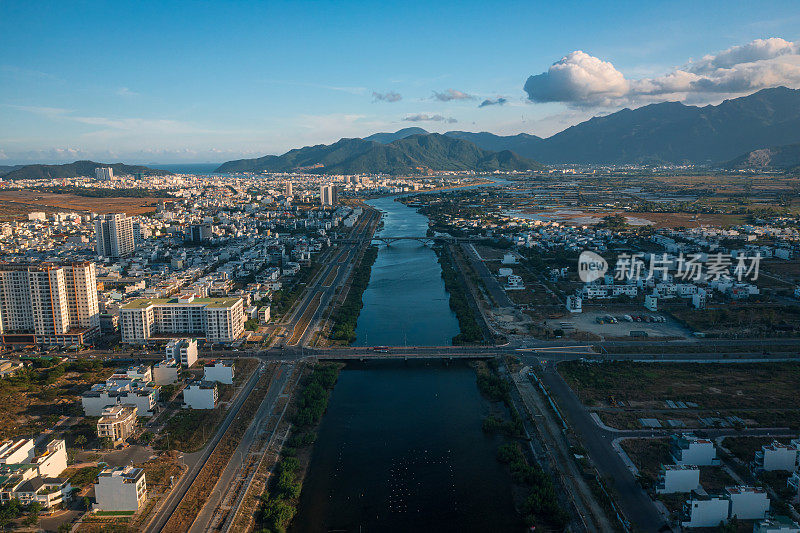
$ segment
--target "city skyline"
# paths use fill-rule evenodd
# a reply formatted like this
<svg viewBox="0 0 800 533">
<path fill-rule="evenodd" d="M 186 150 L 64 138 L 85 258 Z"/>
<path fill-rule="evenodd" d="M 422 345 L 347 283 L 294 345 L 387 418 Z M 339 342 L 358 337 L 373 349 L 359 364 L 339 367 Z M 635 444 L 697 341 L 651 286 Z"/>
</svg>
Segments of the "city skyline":
<svg viewBox="0 0 800 533">
<path fill-rule="evenodd" d="M 743 3 L 672 6 L 668 12 L 659 6 L 622 2 L 607 6 L 575 1 L 566 21 L 563 8 L 537 3 L 511 3 L 490 13 L 479 3 L 364 7 L 354 3 L 334 4 L 239 3 L 234 5 L 81 4 L 77 9 L 52 4 L 45 10 L 11 2 L 0 7 L 6 53 L 0 63 L 0 165 L 65 162 L 82 159 L 136 163 L 211 162 L 285 152 L 293 148 L 418 125 L 432 132 L 459 130 L 547 136 L 595 115 L 667 100 L 702 105 L 780 85 L 800 87 L 797 14 L 790 2 L 774 2 L 768 12 Z"/>
</svg>

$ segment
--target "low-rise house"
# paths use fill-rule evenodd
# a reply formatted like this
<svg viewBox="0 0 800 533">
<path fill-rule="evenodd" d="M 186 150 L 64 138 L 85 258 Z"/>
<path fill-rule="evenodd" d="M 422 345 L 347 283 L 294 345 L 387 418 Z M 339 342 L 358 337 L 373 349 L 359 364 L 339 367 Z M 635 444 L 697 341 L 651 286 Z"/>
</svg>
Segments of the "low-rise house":
<svg viewBox="0 0 800 533">
<path fill-rule="evenodd" d="M 158 398 L 158 387 L 152 387 L 139 380 L 117 380 L 109 378 L 105 383 L 95 384 L 87 391 L 83 393 L 81 400 L 85 416 L 101 416 L 105 407 L 121 404 L 136 404 L 138 416 L 152 416 L 156 410 Z"/>
<path fill-rule="evenodd" d="M 184 368 L 190 368 L 196 361 L 198 357 L 197 340 L 192 338 L 176 338 L 169 341 L 166 347 L 165 354 L 167 359 L 173 359 Z"/>
<path fill-rule="evenodd" d="M 124 468 L 107 469 L 99 473 L 94 485 L 97 506 L 101 511 L 137 511 L 146 500 L 146 481 L 144 469 L 129 466 Z"/>
<path fill-rule="evenodd" d="M 659 481 L 656 487 L 656 492 L 660 494 L 681 493 L 689 493 L 696 490 L 700 487 L 700 472 L 699 467 L 691 465 L 673 465 L 662 465 Z"/>
<path fill-rule="evenodd" d="M 179 364 L 173 359 L 167 359 L 154 365 L 153 370 L 153 376 L 154 382 L 158 385 L 165 385 L 177 383 Z"/>
<path fill-rule="evenodd" d="M 798 450 L 793 444 L 785 445 L 775 441 L 770 444 L 762 446 L 761 451 L 756 451 L 753 465 L 755 472 L 768 471 L 793 471 L 796 469 L 798 460 Z"/>
<path fill-rule="evenodd" d="M 12 376 L 22 369 L 25 366 L 20 362 L 15 362 L 5 359 L 0 359 L 0 378 L 3 378 Z"/>
<path fill-rule="evenodd" d="M 261 324 L 265 324 L 268 323 L 271 317 L 271 309 L 270 305 L 265 305 L 259 309 L 258 314 L 258 319 Z"/>
<path fill-rule="evenodd" d="M 728 499 L 720 495 L 709 495 L 703 492 L 693 492 L 691 497 L 686 503 L 684 507 L 684 519 L 682 522 L 682 526 L 691 528 L 702 527 L 716 527 L 722 522 L 727 522 L 729 515 L 729 507 L 730 503 Z"/>
<path fill-rule="evenodd" d="M 730 507 L 729 516 L 742 520 L 759 519 L 764 518 L 769 510 L 770 502 L 765 490 L 759 487 L 743 486 L 725 487 L 725 493 L 730 502 Z"/>
<path fill-rule="evenodd" d="M 708 466 L 719 464 L 719 460 L 716 457 L 716 450 L 713 442 L 708 439 L 699 438 L 691 434 L 684 434 L 680 435 L 673 435 L 671 445 L 671 451 L 674 462 L 679 465 L 685 465 Z"/>
<path fill-rule="evenodd" d="M 224 384 L 233 384 L 234 376 L 234 366 L 233 362 L 212 361 L 204 366 L 204 380 L 209 381 L 213 381 Z"/>
<path fill-rule="evenodd" d="M 793 498 L 792 496 L 793 503 L 797 503 L 800 502 L 800 471 L 796 471 L 788 478 L 787 483 L 787 488 L 792 491 Z"/>
<path fill-rule="evenodd" d="M 137 414 L 137 407 L 134 405 L 113 405 L 115 406 L 106 407 L 102 412 L 97 424 L 97 434 L 100 439 L 108 439 L 114 447 L 122 444 L 135 433 Z"/>
<path fill-rule="evenodd" d="M 68 501 L 71 497 L 72 488 L 67 479 L 57 477 L 66 469 L 67 463 L 66 445 L 64 440 L 54 440 L 48 443 L 39 455 L 35 453 L 34 439 L 20 439 L 15 441 L 7 441 L 0 444 L 0 502 L 5 503 L 13 499 L 19 500 L 21 504 L 26 505 L 37 502 L 45 509 L 50 509 Z"/>
<path fill-rule="evenodd" d="M 183 407 L 194 409 L 215 409 L 218 399 L 218 390 L 216 382 L 202 381 L 196 381 L 188 384 L 183 390 Z"/>
</svg>

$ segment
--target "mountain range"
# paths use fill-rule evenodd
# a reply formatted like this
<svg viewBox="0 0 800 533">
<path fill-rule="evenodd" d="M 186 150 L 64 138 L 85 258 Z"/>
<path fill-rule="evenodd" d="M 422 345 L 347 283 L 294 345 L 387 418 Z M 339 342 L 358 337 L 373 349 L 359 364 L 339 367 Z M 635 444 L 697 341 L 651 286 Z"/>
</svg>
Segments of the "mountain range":
<svg viewBox="0 0 800 533">
<path fill-rule="evenodd" d="M 361 139 L 343 139 L 331 145 L 320 145 L 293 150 L 282 155 L 223 163 L 216 171 L 281 171 L 318 169 L 323 173 L 349 173 L 372 172 L 397 173 L 431 170 L 523 170 L 540 168 L 537 163 L 612 164 L 685 163 L 722 165 L 757 150 L 774 147 L 777 160 L 790 150 L 784 145 L 800 143 L 800 90 L 779 87 L 762 90 L 747 96 L 723 101 L 719 105 L 693 106 L 675 102 L 656 103 L 592 118 L 546 138 L 523 133 L 509 136 L 501 136 L 486 132 L 449 131 L 443 134 L 430 134 L 420 127 L 407 128 L 391 133 L 377 133 Z M 445 143 L 445 138 L 461 141 L 466 144 Z"/>
<path fill-rule="evenodd" d="M 363 139 L 343 139 L 331 145 L 318 145 L 292 150 L 280 156 L 269 156 L 253 159 L 243 159 L 224 163 L 214 172 L 278 172 L 301 171 L 328 174 L 384 173 L 389 174 L 422 173 L 433 171 L 448 171 L 471 170 L 487 172 L 496 170 L 505 171 L 517 171 L 538 170 L 544 168 L 541 164 L 522 157 L 508 150 L 498 151 L 485 150 L 467 141 L 439 134 L 415 133 L 419 128 L 410 128 L 393 134 L 379 134 Z M 410 129 L 411 135 L 404 136 Z"/>
<path fill-rule="evenodd" d="M 51 178 L 55 179 L 66 178 L 72 178 L 84 176 L 93 176 L 97 167 L 111 167 L 115 174 L 127 174 L 131 175 L 139 173 L 158 176 L 169 175 L 173 173 L 163 170 L 150 168 L 145 166 L 127 165 L 120 163 L 111 164 L 82 160 L 67 164 L 51 165 L 35 164 L 12 167 L 7 171 L 0 170 L 0 177 L 11 180 L 20 179 L 30 179 Z"/>
</svg>

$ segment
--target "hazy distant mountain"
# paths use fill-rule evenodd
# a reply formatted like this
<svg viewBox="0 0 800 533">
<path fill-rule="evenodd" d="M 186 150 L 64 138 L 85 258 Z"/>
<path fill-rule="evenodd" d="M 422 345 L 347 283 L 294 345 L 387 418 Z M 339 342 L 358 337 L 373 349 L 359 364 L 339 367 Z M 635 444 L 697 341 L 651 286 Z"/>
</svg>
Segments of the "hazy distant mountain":
<svg viewBox="0 0 800 533">
<path fill-rule="evenodd" d="M 331 145 L 319 145 L 292 150 L 282 155 L 226 162 L 218 168 L 215 172 L 273 172 L 304 171 L 329 174 L 385 173 L 390 174 L 423 173 L 430 171 L 462 170 L 491 171 L 533 170 L 543 168 L 539 163 L 521 157 L 509 151 L 496 152 L 482 149 L 469 142 L 436 134 L 418 134 L 396 140 L 387 144 L 363 139 L 343 139 Z"/>
<path fill-rule="evenodd" d="M 535 149 L 545 140 L 540 137 L 533 135 L 523 133 L 511 136 L 500 136 L 486 132 L 477 133 L 460 131 L 450 131 L 445 133 L 445 136 L 466 140 L 484 149 L 498 151 L 505 150 L 509 150 L 523 157 L 533 157 L 534 154 L 539 152 Z"/>
<path fill-rule="evenodd" d="M 127 165 L 120 163 L 109 164 L 90 161 L 77 161 L 72 163 L 57 165 L 50 165 L 34 164 L 21 166 L 7 173 L 1 177 L 8 179 L 71 178 L 85 176 L 93 177 L 97 167 L 111 167 L 115 174 L 132 174 L 141 173 L 147 175 L 171 175 L 168 171 L 141 166 Z"/>
<path fill-rule="evenodd" d="M 800 143 L 794 144 L 762 149 L 754 150 L 740 156 L 722 165 L 727 168 L 738 169 L 749 169 L 753 170 L 764 169 L 774 169 L 778 170 L 785 169 L 800 171 Z"/>
<path fill-rule="evenodd" d="M 486 150 L 510 150 L 522 156 L 546 163 L 628 163 L 673 162 L 709 163 L 729 160 L 743 153 L 757 149 L 800 142 L 800 91 L 781 87 L 760 91 L 748 96 L 725 101 L 718 105 L 700 107 L 668 102 L 648 105 L 634 110 L 624 109 L 606 116 L 592 118 L 545 139 L 530 135 L 498 136 L 490 133 L 446 132 L 446 136 L 467 140 Z"/>
<path fill-rule="evenodd" d="M 410 127 L 409 128 L 405 128 L 393 133 L 377 133 L 363 138 L 364 140 L 377 142 L 387 144 L 412 135 L 425 135 L 429 133 L 421 127 Z"/>
<path fill-rule="evenodd" d="M 0 177 L 1 177 L 7 173 L 22 167 L 22 165 L 0 165 Z"/>
</svg>

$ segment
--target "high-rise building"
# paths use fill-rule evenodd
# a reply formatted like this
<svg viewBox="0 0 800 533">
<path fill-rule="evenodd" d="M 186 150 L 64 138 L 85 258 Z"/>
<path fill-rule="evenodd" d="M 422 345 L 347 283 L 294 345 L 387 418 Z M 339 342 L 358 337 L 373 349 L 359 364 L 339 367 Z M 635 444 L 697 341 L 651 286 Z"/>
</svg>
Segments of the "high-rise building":
<svg viewBox="0 0 800 533">
<path fill-rule="evenodd" d="M 117 258 L 125 256 L 133 252 L 135 248 L 133 225 L 132 219 L 123 213 L 100 214 L 95 220 L 95 232 L 97 241 L 96 246 L 97 255 L 102 257 Z"/>
<path fill-rule="evenodd" d="M 82 344 L 92 341 L 99 332 L 100 319 L 94 263 L 87 262 L 63 265 L 46 264 L 34 265 L 0 263 L 0 333 L 3 343 L 49 344 L 59 344 L 63 345 Z"/>
<path fill-rule="evenodd" d="M 286 182 L 284 192 L 284 196 L 288 197 L 292 197 L 293 195 L 293 186 L 292 182 Z"/>
<path fill-rule="evenodd" d="M 201 337 L 210 342 L 219 342 L 223 343 L 237 341 L 244 333 L 244 307 L 242 298 L 196 298 L 192 295 L 169 299 L 136 299 L 120 307 L 120 326 L 122 341 L 128 343 L 143 343 L 156 336 L 184 336 Z"/>
<path fill-rule="evenodd" d="M 99 181 L 109 181 L 113 179 L 113 168 L 109 167 L 97 167 L 95 170 L 96 179 Z"/>
<path fill-rule="evenodd" d="M 320 186 L 320 201 L 322 206 L 334 206 L 338 201 L 338 192 L 336 186 L 332 184 L 328 184 Z"/>
<path fill-rule="evenodd" d="M 201 243 L 209 240 L 213 237 L 213 232 L 211 224 L 205 223 L 200 224 L 191 224 L 187 230 L 185 235 L 186 239 L 185 240 L 192 243 Z"/>
</svg>

